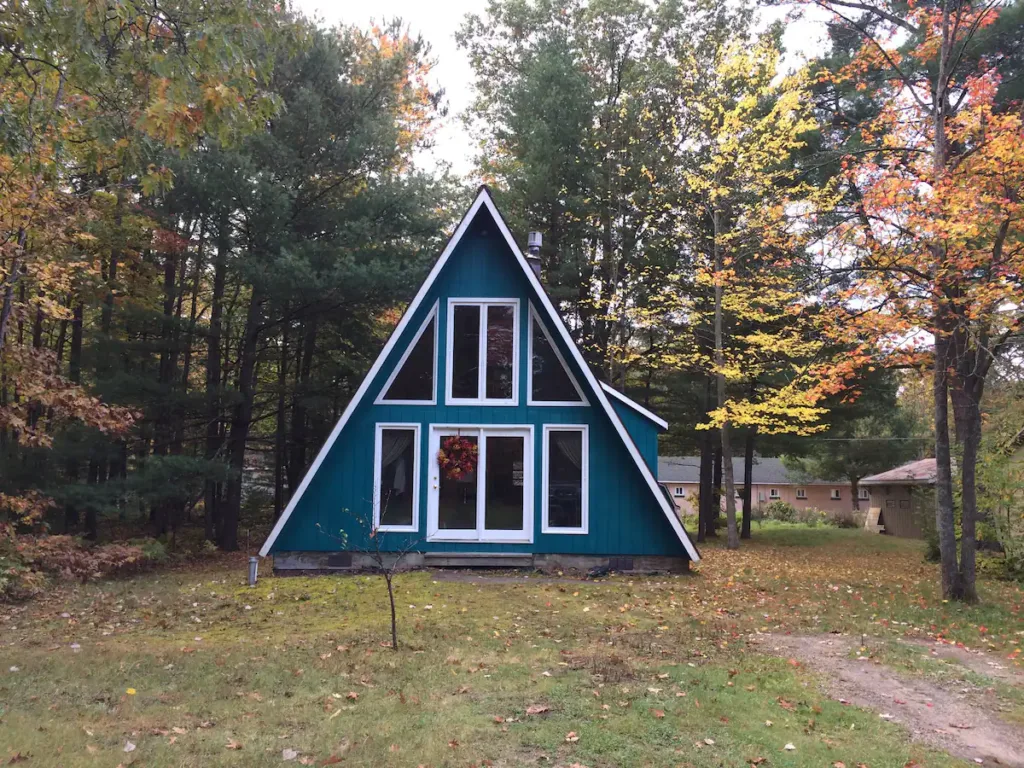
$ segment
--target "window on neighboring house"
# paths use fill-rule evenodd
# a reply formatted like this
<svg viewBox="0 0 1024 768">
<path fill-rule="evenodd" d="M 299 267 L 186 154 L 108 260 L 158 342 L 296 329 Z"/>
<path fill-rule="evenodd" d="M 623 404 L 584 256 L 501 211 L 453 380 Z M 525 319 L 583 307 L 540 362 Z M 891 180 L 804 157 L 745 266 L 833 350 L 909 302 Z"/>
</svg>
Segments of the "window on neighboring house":
<svg viewBox="0 0 1024 768">
<path fill-rule="evenodd" d="M 776 500 L 781 498 L 779 490 L 775 488 L 770 488 L 769 495 L 770 499 Z"/>
<path fill-rule="evenodd" d="M 676 497 L 685 497 L 685 488 L 682 486 L 675 486 L 673 490 L 673 495 Z"/>
<path fill-rule="evenodd" d="M 764 502 L 766 499 L 765 495 L 763 491 L 758 492 L 758 497 L 759 501 Z"/>
<path fill-rule="evenodd" d="M 858 498 L 861 500 L 867 500 L 870 498 L 869 489 L 864 487 L 858 488 Z"/>
<path fill-rule="evenodd" d="M 563 426 L 545 425 L 544 430 L 543 461 L 543 492 L 542 530 L 547 533 L 588 533 L 588 428 L 584 426 Z"/>
<path fill-rule="evenodd" d="M 516 350 L 516 339 L 518 335 L 518 304 L 511 300 L 489 300 L 477 302 L 450 302 L 447 352 L 448 402 L 504 404 L 513 405 L 517 402 L 518 368 Z"/>
<path fill-rule="evenodd" d="M 436 305 L 398 364 L 395 371 L 385 386 L 378 402 L 385 403 L 409 403 L 434 402 L 435 397 L 434 386 L 437 356 L 436 351 Z"/>
<path fill-rule="evenodd" d="M 841 500 L 841 490 L 834 487 L 831 491 L 831 500 Z"/>
<path fill-rule="evenodd" d="M 585 404 L 585 400 L 577 383 L 569 372 L 565 363 L 537 314 L 531 307 L 530 316 L 530 366 L 529 399 L 530 403 L 549 405 L 560 404 L 576 405 Z"/>
<path fill-rule="evenodd" d="M 382 530 L 413 531 L 418 529 L 419 466 L 419 425 L 377 424 L 375 440 L 374 496 L 373 505 L 374 527 Z"/>
<path fill-rule="evenodd" d="M 806 490 L 802 488 L 798 488 L 796 491 L 796 498 L 802 500 L 806 500 L 807 497 Z"/>
</svg>

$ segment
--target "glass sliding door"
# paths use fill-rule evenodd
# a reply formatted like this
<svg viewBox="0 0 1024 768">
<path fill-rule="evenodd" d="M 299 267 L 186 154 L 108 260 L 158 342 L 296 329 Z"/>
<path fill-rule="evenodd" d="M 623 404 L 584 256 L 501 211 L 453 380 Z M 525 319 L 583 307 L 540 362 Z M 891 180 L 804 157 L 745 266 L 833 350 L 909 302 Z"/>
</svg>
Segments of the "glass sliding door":
<svg viewBox="0 0 1024 768">
<path fill-rule="evenodd" d="M 477 526 L 478 488 L 478 472 L 474 471 L 453 475 L 445 471 L 435 472 L 438 486 L 437 491 L 437 508 L 438 528 L 443 531 L 448 531 L 460 536 L 463 532 L 470 531 L 475 535 Z M 473 445 L 478 445 L 478 437 L 469 435 L 460 435 L 463 440 Z M 440 434 L 439 445 L 443 445 L 446 440 L 457 435 L 451 434 Z M 437 461 L 437 450 L 433 454 L 435 465 Z"/>
<path fill-rule="evenodd" d="M 431 431 L 428 465 L 430 481 L 428 499 L 428 541 L 526 542 L 533 541 L 533 502 L 532 427 L 440 427 L 434 426 Z M 476 464 L 470 472 L 456 471 L 441 466 L 438 455 L 447 440 L 455 435 L 478 447 Z"/>
<path fill-rule="evenodd" d="M 505 436 L 489 435 L 485 437 L 486 443 L 486 473 L 484 515 L 484 528 L 486 532 L 503 531 L 515 531 L 522 532 L 524 520 L 524 454 L 526 438 L 522 436 Z"/>
</svg>

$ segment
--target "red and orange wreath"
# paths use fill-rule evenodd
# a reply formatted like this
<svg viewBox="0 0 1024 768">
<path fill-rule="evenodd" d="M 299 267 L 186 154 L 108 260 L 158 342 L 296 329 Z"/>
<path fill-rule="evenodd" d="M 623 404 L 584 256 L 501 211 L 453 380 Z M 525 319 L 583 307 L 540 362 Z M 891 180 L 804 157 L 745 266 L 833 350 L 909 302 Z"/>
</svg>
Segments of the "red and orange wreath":
<svg viewBox="0 0 1024 768">
<path fill-rule="evenodd" d="M 478 447 L 476 443 L 465 437 L 459 436 L 451 436 L 444 439 L 438 452 L 437 458 L 439 467 L 449 479 L 458 480 L 473 472 L 476 466 L 478 451 Z"/>
</svg>

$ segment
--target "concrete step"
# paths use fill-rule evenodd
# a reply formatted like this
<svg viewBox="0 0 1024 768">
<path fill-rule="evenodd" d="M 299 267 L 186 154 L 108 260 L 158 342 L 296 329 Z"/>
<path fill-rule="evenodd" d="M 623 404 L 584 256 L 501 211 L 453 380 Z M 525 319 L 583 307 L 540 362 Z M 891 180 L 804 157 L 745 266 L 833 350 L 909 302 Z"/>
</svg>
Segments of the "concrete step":
<svg viewBox="0 0 1024 768">
<path fill-rule="evenodd" d="M 486 567 L 509 568 L 534 567 L 534 559 L 532 553 L 450 552 L 428 552 L 423 555 L 423 566 L 428 567 Z"/>
</svg>

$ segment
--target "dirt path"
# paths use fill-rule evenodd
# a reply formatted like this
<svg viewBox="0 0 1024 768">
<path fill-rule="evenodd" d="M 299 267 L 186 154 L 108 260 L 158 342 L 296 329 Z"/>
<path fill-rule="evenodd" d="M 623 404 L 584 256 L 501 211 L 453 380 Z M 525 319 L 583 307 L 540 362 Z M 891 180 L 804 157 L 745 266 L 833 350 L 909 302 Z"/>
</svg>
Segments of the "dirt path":
<svg viewBox="0 0 1024 768">
<path fill-rule="evenodd" d="M 1024 687 L 1024 670 L 1010 666 L 980 650 L 972 650 L 948 643 L 933 642 L 925 640 L 906 640 L 908 644 L 916 645 L 928 650 L 933 657 L 956 662 L 978 674 L 998 680 L 1017 687 Z"/>
<path fill-rule="evenodd" d="M 881 716 L 901 724 L 909 730 L 912 738 L 975 762 L 1024 768 L 1024 731 L 1002 721 L 989 705 L 969 695 L 966 689 L 953 690 L 922 679 L 903 677 L 884 665 L 849 657 L 851 652 L 859 646 L 856 639 L 839 635 L 799 636 L 778 635 L 759 635 L 755 641 L 763 652 L 796 659 L 811 669 L 826 676 L 826 688 L 830 696 L 842 702 L 878 711 Z M 972 658 L 974 671 L 994 677 L 984 660 Z"/>
</svg>

